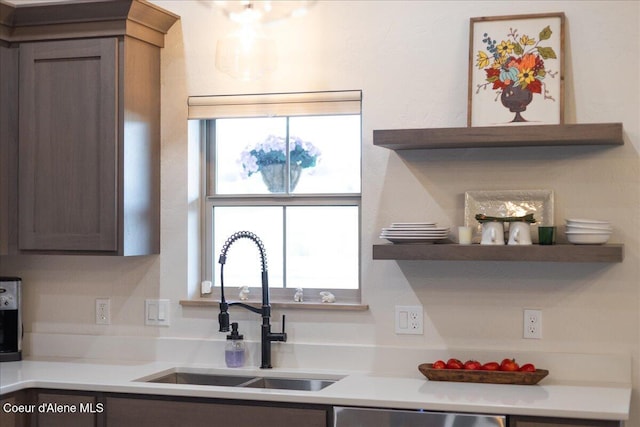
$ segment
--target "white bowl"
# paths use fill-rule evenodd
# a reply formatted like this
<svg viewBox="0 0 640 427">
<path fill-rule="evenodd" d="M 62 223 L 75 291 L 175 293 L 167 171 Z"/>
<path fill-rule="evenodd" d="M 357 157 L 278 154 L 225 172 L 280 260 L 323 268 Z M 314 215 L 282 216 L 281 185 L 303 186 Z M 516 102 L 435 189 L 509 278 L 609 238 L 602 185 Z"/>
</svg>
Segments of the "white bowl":
<svg viewBox="0 0 640 427">
<path fill-rule="evenodd" d="M 577 244 L 604 244 L 609 240 L 611 233 L 607 232 L 601 233 L 587 233 L 565 232 L 567 239 L 570 243 Z"/>
<path fill-rule="evenodd" d="M 610 222 L 608 221 L 597 220 L 583 219 L 566 219 L 566 224 L 573 226 L 584 226 L 596 228 L 610 228 Z"/>
<path fill-rule="evenodd" d="M 603 228 L 597 227 L 578 226 L 572 225 L 567 225 L 566 227 L 566 231 L 568 232 L 583 233 L 611 233 L 612 229 L 611 227 L 601 227 Z"/>
</svg>

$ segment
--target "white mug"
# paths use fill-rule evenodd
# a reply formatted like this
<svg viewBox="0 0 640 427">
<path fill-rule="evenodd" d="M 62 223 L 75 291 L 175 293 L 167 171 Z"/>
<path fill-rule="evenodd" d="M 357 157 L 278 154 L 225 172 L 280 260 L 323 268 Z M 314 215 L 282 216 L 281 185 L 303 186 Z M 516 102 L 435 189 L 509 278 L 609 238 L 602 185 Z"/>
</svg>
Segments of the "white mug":
<svg viewBox="0 0 640 427">
<path fill-rule="evenodd" d="M 482 223 L 482 234 L 481 245 L 505 245 L 504 236 L 504 231 L 503 222 L 498 222 L 493 221 Z"/>
<path fill-rule="evenodd" d="M 511 222 L 509 228 L 509 238 L 508 245 L 531 245 L 532 243 L 530 226 L 529 223 L 523 222 Z"/>
</svg>

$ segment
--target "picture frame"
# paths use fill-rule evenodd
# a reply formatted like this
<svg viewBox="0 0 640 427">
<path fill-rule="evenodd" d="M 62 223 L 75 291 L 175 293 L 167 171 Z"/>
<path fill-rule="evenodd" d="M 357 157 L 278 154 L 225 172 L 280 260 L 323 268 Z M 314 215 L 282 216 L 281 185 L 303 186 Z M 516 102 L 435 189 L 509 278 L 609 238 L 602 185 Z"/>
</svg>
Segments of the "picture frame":
<svg viewBox="0 0 640 427">
<path fill-rule="evenodd" d="M 563 12 L 553 13 L 481 17 L 470 18 L 469 76 L 467 122 L 468 127 L 564 124 L 564 38 L 565 16 Z"/>
</svg>

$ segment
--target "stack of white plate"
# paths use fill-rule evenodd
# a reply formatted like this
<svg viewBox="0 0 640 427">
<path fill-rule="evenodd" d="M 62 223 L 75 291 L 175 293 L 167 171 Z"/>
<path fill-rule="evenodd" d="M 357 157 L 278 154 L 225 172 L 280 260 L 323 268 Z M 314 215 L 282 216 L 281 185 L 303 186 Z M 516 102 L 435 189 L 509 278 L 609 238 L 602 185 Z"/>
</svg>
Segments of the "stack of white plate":
<svg viewBox="0 0 640 427">
<path fill-rule="evenodd" d="M 426 222 L 412 222 L 410 223 L 392 223 L 390 227 L 386 228 L 382 228 L 380 238 L 388 240 L 394 243 L 431 243 L 449 238 L 449 227 L 438 227 L 436 223 Z"/>
<path fill-rule="evenodd" d="M 584 219 L 566 219 L 566 235 L 569 242 L 576 244 L 603 244 L 608 241 L 612 232 L 611 224 L 607 221 Z"/>
</svg>

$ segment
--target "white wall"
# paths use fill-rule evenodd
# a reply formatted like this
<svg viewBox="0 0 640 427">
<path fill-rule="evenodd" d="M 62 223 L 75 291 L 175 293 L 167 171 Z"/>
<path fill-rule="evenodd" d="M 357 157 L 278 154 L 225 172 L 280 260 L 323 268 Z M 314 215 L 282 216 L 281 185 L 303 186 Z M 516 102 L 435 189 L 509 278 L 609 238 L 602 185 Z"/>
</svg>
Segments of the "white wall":
<svg viewBox="0 0 640 427">
<path fill-rule="evenodd" d="M 189 229 L 198 200 L 189 189 L 186 97 L 197 95 L 351 89 L 363 89 L 363 297 L 370 311 L 338 313 L 292 311 L 288 314 L 289 344 L 352 344 L 422 351 L 444 350 L 455 355 L 457 349 L 528 355 L 551 354 L 622 355 L 631 359 L 634 391 L 631 426 L 640 425 L 639 371 L 640 323 L 640 140 L 638 120 L 640 112 L 639 60 L 640 48 L 640 3 L 636 1 L 556 1 L 552 2 L 458 1 L 321 1 L 304 17 L 274 25 L 267 31 L 277 39 L 280 52 L 278 71 L 265 79 L 249 83 L 236 81 L 214 69 L 215 41 L 233 28 L 209 1 L 153 1 L 182 17 L 169 32 L 163 52 L 162 205 L 162 255 L 134 258 L 27 256 L 0 258 L 0 272 L 24 278 L 27 333 L 50 338 L 76 336 L 153 337 L 220 341 L 214 309 L 183 308 L 176 302 L 187 297 L 187 288 L 197 283 L 197 245 Z M 466 126 L 469 17 L 560 11 L 566 14 L 565 122 L 570 123 L 623 122 L 625 133 L 624 147 L 569 147 L 449 150 L 399 153 L 372 146 L 372 129 Z M 552 189 L 555 193 L 555 221 L 560 225 L 566 217 L 607 218 L 616 226 L 611 242 L 625 243 L 625 261 L 620 264 L 581 264 L 477 262 L 414 262 L 372 261 L 371 250 L 381 227 L 395 221 L 433 220 L 453 226 L 463 223 L 465 190 Z M 393 329 L 393 305 L 423 304 L 425 311 L 425 336 L 397 336 Z M 157 297 L 172 299 L 172 326 L 166 329 L 143 326 L 143 299 Z M 544 339 L 522 340 L 522 308 L 537 308 L 543 311 Z M 111 297 L 114 324 L 105 327 L 94 324 L 94 298 Z M 239 314 L 250 340 L 259 340 L 258 325 L 251 314 Z M 388 351 L 379 363 L 393 364 L 400 354 Z M 47 353 L 47 349 L 32 343 L 33 354 Z M 305 367 L 306 357 L 299 353 L 295 362 Z"/>
</svg>

